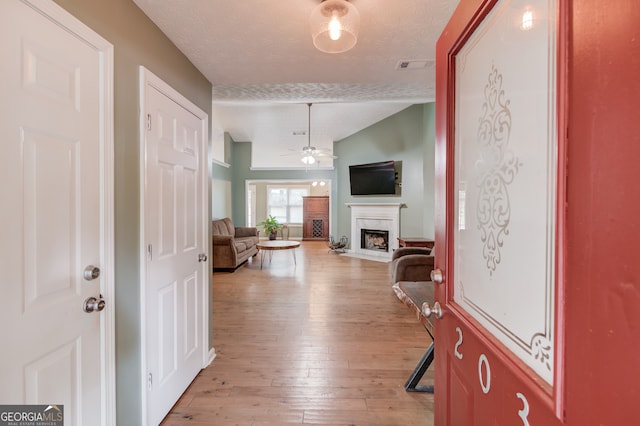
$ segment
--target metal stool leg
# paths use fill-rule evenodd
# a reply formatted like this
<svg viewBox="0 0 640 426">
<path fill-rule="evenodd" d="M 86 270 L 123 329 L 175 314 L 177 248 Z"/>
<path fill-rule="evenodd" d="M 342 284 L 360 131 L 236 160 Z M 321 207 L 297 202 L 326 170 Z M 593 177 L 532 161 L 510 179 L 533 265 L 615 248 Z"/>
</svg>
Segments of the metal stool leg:
<svg viewBox="0 0 640 426">
<path fill-rule="evenodd" d="M 405 390 L 408 392 L 421 392 L 434 393 L 434 386 L 419 386 L 418 384 L 434 358 L 434 343 L 432 342 L 422 357 L 420 361 L 406 383 L 405 384 Z"/>
</svg>

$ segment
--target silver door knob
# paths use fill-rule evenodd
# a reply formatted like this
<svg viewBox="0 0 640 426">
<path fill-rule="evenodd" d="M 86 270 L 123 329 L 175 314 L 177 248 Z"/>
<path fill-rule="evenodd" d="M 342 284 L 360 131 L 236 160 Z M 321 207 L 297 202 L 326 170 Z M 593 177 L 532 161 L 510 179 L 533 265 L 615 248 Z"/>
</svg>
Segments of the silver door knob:
<svg viewBox="0 0 640 426">
<path fill-rule="evenodd" d="M 83 274 L 85 280 L 90 281 L 96 279 L 100 276 L 101 271 L 100 268 L 92 265 L 89 265 L 84 269 Z"/>
<path fill-rule="evenodd" d="M 435 282 L 433 283 L 441 284 L 443 281 L 443 274 L 441 270 L 436 268 L 437 269 L 433 269 L 430 274 L 431 281 Z"/>
<path fill-rule="evenodd" d="M 424 302 L 422 305 L 422 309 L 421 309 L 424 316 L 428 318 L 432 316 L 433 314 L 438 319 L 442 318 L 443 313 L 440 305 L 439 302 L 435 302 L 433 306 L 434 307 L 430 307 L 428 303 Z"/>
<path fill-rule="evenodd" d="M 202 253 L 200 253 L 198 257 L 198 261 L 201 262 L 206 262 L 208 258 L 206 254 Z"/>
<path fill-rule="evenodd" d="M 98 297 L 100 298 L 92 297 L 87 298 L 84 302 L 83 307 L 84 312 L 89 313 L 102 311 L 105 307 L 106 301 L 102 298 L 102 294 Z"/>
</svg>

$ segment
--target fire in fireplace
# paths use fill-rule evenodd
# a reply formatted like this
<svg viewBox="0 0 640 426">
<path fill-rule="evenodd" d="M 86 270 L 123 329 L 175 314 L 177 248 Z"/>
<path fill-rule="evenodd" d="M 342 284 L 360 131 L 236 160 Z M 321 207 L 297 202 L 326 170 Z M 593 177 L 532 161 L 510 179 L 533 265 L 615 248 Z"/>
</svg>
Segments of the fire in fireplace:
<svg viewBox="0 0 640 426">
<path fill-rule="evenodd" d="M 376 230 L 366 229 L 362 228 L 361 231 L 361 249 L 389 252 L 389 244 L 388 240 L 389 236 L 389 232 L 382 230 Z"/>
</svg>

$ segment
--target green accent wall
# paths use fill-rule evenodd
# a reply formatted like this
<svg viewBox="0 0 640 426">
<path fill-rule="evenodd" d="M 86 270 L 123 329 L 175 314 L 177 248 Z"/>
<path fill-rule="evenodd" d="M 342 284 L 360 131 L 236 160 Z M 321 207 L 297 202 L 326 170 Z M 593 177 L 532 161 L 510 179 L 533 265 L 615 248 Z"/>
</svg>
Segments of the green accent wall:
<svg viewBox="0 0 640 426">
<path fill-rule="evenodd" d="M 423 113 L 423 137 L 424 143 L 423 172 L 423 221 L 424 237 L 435 238 L 435 196 L 434 192 L 435 186 L 435 103 L 424 104 Z"/>
<path fill-rule="evenodd" d="M 413 105 L 365 129 L 334 144 L 334 154 L 338 156 L 337 164 L 337 201 L 335 205 L 338 213 L 334 220 L 337 226 L 337 235 L 350 237 L 350 209 L 345 203 L 402 203 L 400 218 L 400 235 L 405 236 L 413 236 L 434 237 L 434 185 L 434 173 L 435 109 L 433 103 Z M 377 162 L 389 160 L 399 162 L 401 188 L 399 194 L 383 196 L 351 196 L 349 182 L 349 165 Z"/>
<path fill-rule="evenodd" d="M 140 277 L 141 266 L 139 259 L 140 245 L 140 208 L 139 175 L 140 171 L 139 112 L 139 66 L 144 66 L 187 98 L 209 115 L 209 135 L 211 131 L 212 87 L 208 81 L 131 0 L 54 0 L 62 7 L 114 45 L 114 120 L 115 262 L 116 384 L 117 424 L 126 425 L 141 424 L 142 409 L 141 402 L 142 382 L 141 359 Z"/>
</svg>

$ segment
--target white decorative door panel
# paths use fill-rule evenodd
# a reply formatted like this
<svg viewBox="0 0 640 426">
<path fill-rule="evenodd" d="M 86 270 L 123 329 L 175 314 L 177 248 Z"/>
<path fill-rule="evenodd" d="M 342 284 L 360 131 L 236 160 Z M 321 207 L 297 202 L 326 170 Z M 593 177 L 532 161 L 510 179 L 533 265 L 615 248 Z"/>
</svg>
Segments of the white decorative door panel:
<svg viewBox="0 0 640 426">
<path fill-rule="evenodd" d="M 146 275 L 144 282 L 144 307 L 143 328 L 145 332 L 145 385 L 147 389 L 147 424 L 158 424 L 205 364 L 208 347 L 205 323 L 207 302 L 208 264 L 206 260 L 209 244 L 206 236 L 207 188 L 206 182 L 207 116 L 147 70 L 141 69 L 143 117 L 143 182 L 144 202 L 143 209 Z"/>
<path fill-rule="evenodd" d="M 456 122 L 454 199 L 458 213 L 454 225 L 455 287 L 454 300 L 548 383 L 553 383 L 554 277 L 556 158 L 555 58 L 553 20 L 539 18 L 554 15 L 549 1 L 530 2 L 528 11 L 509 1 L 501 1 L 473 34 L 456 56 Z"/>
<path fill-rule="evenodd" d="M 0 359 L 0 401 L 4 404 L 63 404 L 65 425 L 108 424 L 113 416 L 110 392 L 114 371 L 109 365 L 112 353 L 112 288 L 113 284 L 111 162 L 111 113 L 108 108 L 111 97 L 112 46 L 52 2 L 2 1 L 0 5 L 0 91 L 2 95 L 0 102 L 0 192 L 3 206 L 0 212 L 1 235 L 0 256 L 2 275 L 2 296 L 0 300 L 1 339 L 3 343 Z M 87 298 L 100 299 L 102 293 L 107 303 L 105 311 L 84 312 L 83 305 Z M 87 278 L 83 270 L 91 265 L 101 269 L 99 276 Z"/>
</svg>

